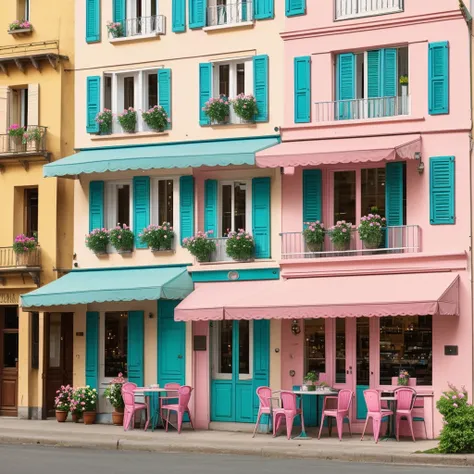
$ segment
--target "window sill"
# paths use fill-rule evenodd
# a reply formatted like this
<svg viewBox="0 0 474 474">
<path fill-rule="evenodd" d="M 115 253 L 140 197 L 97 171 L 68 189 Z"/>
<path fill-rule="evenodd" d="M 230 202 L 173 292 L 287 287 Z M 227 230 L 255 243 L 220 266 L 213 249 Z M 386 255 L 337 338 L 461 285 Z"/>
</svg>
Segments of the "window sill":
<svg viewBox="0 0 474 474">
<path fill-rule="evenodd" d="M 151 39 L 158 38 L 164 34 L 165 33 L 156 32 L 151 34 L 132 36 L 128 37 L 110 38 L 109 37 L 109 42 L 113 44 L 117 44 L 130 42 L 134 42 L 138 41 Z"/>
<path fill-rule="evenodd" d="M 212 123 L 209 125 L 204 126 L 204 127 L 215 128 L 219 128 L 217 129 L 224 128 L 231 128 L 235 127 L 239 128 L 241 127 L 256 128 L 258 123 L 254 122 L 244 122 L 232 123 L 230 122 L 228 123 L 221 124 L 217 123 Z"/>
<path fill-rule="evenodd" d="M 209 32 L 219 31 L 223 30 L 239 28 L 244 28 L 253 27 L 254 25 L 254 21 L 245 21 L 247 22 L 233 23 L 225 24 L 212 26 L 204 27 L 202 31 Z"/>
<path fill-rule="evenodd" d="M 9 31 L 8 30 L 8 34 L 15 36 L 27 36 L 31 34 L 33 30 L 32 28 L 28 28 L 24 29 L 20 29 Z"/>
<path fill-rule="evenodd" d="M 90 136 L 91 140 L 95 141 L 106 140 L 128 139 L 148 137 L 156 137 L 167 136 L 170 132 L 151 132 L 145 131 L 147 132 L 125 133 L 119 133 L 107 135 L 95 135 L 91 134 Z"/>
</svg>

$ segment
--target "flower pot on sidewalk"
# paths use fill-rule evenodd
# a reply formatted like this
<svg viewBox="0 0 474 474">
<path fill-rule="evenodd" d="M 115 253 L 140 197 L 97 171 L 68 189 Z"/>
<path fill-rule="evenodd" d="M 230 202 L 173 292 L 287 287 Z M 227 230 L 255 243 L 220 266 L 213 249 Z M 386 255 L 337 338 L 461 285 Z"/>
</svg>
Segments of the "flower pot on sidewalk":
<svg viewBox="0 0 474 474">
<path fill-rule="evenodd" d="M 86 425 L 90 425 L 95 423 L 96 419 L 96 411 L 85 411 L 83 414 L 84 424 Z"/>
<path fill-rule="evenodd" d="M 68 413 L 69 412 L 65 411 L 56 410 L 55 414 L 56 416 L 56 420 L 61 423 L 63 423 L 67 420 L 68 414 Z"/>
<path fill-rule="evenodd" d="M 119 426 L 123 426 L 124 410 L 123 408 L 115 408 L 114 412 L 112 414 L 112 420 L 114 425 Z"/>
</svg>

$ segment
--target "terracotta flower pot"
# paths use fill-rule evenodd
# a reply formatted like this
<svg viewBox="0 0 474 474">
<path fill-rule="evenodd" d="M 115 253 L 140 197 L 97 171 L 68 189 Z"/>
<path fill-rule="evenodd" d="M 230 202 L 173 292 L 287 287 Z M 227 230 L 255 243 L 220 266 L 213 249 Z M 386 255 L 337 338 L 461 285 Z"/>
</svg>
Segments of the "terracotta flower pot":
<svg viewBox="0 0 474 474">
<path fill-rule="evenodd" d="M 112 420 L 114 425 L 119 426 L 123 426 L 124 410 L 123 408 L 115 408 L 113 413 L 112 414 Z"/>
<path fill-rule="evenodd" d="M 55 414 L 56 416 L 56 420 L 61 423 L 64 423 L 66 420 L 68 416 L 68 412 L 66 411 L 62 411 L 56 410 Z"/>
<path fill-rule="evenodd" d="M 72 413 L 72 422 L 77 423 L 79 422 L 80 418 L 80 416 L 78 414 L 74 413 Z"/>
<path fill-rule="evenodd" d="M 94 424 L 96 420 L 96 411 L 85 411 L 83 414 L 84 424 L 89 425 Z"/>
</svg>

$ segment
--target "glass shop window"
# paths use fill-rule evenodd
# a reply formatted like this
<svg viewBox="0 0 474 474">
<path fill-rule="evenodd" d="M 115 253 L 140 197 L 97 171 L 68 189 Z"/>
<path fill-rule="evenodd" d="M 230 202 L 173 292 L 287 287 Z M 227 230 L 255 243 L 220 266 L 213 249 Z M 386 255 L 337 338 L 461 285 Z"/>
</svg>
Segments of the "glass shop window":
<svg viewBox="0 0 474 474">
<path fill-rule="evenodd" d="M 326 373 L 325 358 L 325 319 L 316 319 L 314 320 L 309 320 L 305 322 L 305 373 L 312 371 L 319 373 Z"/>
<path fill-rule="evenodd" d="M 105 315 L 105 371 L 104 376 L 115 378 L 121 372 L 127 378 L 127 353 L 128 331 L 128 312 L 107 312 Z"/>
</svg>

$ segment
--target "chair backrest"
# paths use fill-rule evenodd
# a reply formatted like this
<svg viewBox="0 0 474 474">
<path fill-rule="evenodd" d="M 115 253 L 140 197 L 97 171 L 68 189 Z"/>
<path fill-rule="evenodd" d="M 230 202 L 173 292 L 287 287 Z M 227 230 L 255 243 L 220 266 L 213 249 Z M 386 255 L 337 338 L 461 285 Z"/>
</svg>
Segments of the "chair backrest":
<svg viewBox="0 0 474 474">
<path fill-rule="evenodd" d="M 271 402 L 272 392 L 271 388 L 262 386 L 263 387 L 258 387 L 256 391 L 259 401 L 261 409 L 262 408 L 268 408 L 271 406 Z"/>
<path fill-rule="evenodd" d="M 397 401 L 397 410 L 412 410 L 413 408 L 416 396 L 416 392 L 413 388 L 409 387 L 402 387 L 394 390 L 395 397 Z"/>
<path fill-rule="evenodd" d="M 178 396 L 179 402 L 178 400 L 179 407 L 183 409 L 187 408 L 191 397 L 191 393 L 193 389 L 192 387 L 188 386 L 180 386 L 178 390 Z"/>
<path fill-rule="evenodd" d="M 296 394 L 292 392 L 286 391 L 282 391 L 281 394 L 282 405 L 284 410 L 292 411 L 296 411 L 297 409 Z"/>
<path fill-rule="evenodd" d="M 338 400 L 337 411 L 342 412 L 346 412 L 350 409 L 353 397 L 353 391 L 347 389 L 343 389 L 339 391 L 338 396 Z"/>
<path fill-rule="evenodd" d="M 178 383 L 168 383 L 164 385 L 164 389 L 167 389 L 171 391 L 171 390 L 176 391 L 182 386 Z"/>
<path fill-rule="evenodd" d="M 364 397 L 367 407 L 367 411 L 369 412 L 376 413 L 381 411 L 381 406 L 380 393 L 376 390 L 371 389 L 363 391 Z"/>
<path fill-rule="evenodd" d="M 130 382 L 127 382 L 122 385 L 122 397 L 124 401 L 125 406 L 134 406 L 135 404 L 135 395 L 134 391 L 137 387 L 138 386 L 134 383 Z"/>
</svg>

